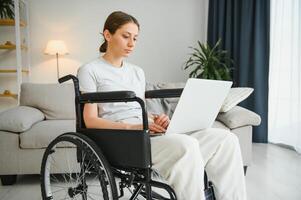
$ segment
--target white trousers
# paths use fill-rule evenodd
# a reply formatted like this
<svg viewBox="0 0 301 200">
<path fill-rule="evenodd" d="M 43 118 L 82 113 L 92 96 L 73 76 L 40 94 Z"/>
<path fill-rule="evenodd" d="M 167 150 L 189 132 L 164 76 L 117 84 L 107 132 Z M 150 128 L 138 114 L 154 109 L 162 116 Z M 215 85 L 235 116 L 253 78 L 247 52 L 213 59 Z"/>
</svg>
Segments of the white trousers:
<svg viewBox="0 0 301 200">
<path fill-rule="evenodd" d="M 243 166 L 239 142 L 237 136 L 226 130 L 214 128 L 203 130 L 185 134 L 169 134 L 161 136 L 151 137 L 151 149 L 153 166 L 175 191 L 177 196 L 178 200 L 204 200 L 204 169 L 206 170 L 209 180 L 213 182 L 216 200 L 247 200 L 246 194 L 245 179 L 243 170 Z M 140 118 L 129 118 L 122 121 L 126 123 L 141 123 Z"/>
<path fill-rule="evenodd" d="M 214 185 L 215 195 L 217 200 L 246 200 L 246 195 L 245 180 L 240 149 L 237 136 L 226 130 L 212 128 L 187 134 L 170 134 L 151 138 L 151 145 L 153 168 L 157 170 L 167 181 L 170 186 L 175 190 L 178 200 L 204 200 L 204 167 L 208 175 L 208 179 L 212 181 Z"/>
</svg>

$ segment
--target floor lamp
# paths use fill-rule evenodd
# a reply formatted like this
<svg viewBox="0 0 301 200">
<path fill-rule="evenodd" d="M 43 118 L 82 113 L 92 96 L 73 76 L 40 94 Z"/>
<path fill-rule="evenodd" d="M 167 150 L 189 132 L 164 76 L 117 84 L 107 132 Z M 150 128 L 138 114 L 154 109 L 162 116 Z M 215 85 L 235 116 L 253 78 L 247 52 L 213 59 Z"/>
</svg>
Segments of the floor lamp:
<svg viewBox="0 0 301 200">
<path fill-rule="evenodd" d="M 65 42 L 61 40 L 49 40 L 45 49 L 44 53 L 48 55 L 56 55 L 57 67 L 57 79 L 61 78 L 60 77 L 59 72 L 59 67 L 58 56 L 61 55 L 65 55 L 69 53 L 67 48 Z"/>
</svg>

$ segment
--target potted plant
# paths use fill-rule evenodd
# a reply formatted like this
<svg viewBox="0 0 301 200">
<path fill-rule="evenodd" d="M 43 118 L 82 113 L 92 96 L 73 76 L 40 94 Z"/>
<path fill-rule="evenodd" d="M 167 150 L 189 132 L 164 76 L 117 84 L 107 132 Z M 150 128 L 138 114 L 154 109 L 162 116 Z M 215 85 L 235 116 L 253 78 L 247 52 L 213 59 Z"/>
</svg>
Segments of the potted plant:
<svg viewBox="0 0 301 200">
<path fill-rule="evenodd" d="M 0 0 L 0 18 L 2 19 L 6 19 L 6 18 L 10 19 L 14 19 L 14 4 L 13 0 Z"/>
<path fill-rule="evenodd" d="M 219 39 L 212 49 L 208 44 L 203 44 L 198 40 L 198 48 L 190 47 L 193 51 L 190 57 L 186 62 L 184 68 L 185 70 L 193 68 L 189 75 L 189 77 L 194 78 L 210 79 L 219 80 L 231 80 L 231 65 L 233 64 L 233 60 L 228 55 L 226 50 L 222 50 L 220 46 L 221 42 L 221 39 Z"/>
</svg>

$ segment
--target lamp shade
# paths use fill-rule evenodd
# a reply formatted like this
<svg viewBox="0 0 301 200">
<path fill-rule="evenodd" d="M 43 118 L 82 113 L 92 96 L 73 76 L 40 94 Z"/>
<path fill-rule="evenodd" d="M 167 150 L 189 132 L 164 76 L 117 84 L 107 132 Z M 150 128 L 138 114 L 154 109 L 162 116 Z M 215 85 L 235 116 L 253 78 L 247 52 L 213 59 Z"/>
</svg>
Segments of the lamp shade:
<svg viewBox="0 0 301 200">
<path fill-rule="evenodd" d="M 52 40 L 48 41 L 47 45 L 44 51 L 44 53 L 50 55 L 54 55 L 58 54 L 60 55 L 64 55 L 69 53 L 67 48 L 65 42 L 61 40 Z"/>
</svg>

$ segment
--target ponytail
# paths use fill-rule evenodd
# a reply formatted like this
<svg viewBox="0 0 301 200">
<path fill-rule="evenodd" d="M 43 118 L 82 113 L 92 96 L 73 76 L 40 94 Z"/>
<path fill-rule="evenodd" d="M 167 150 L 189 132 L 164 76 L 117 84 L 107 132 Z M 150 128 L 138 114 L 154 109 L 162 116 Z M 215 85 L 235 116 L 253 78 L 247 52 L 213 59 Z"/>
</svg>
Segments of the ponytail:
<svg viewBox="0 0 301 200">
<path fill-rule="evenodd" d="M 99 48 L 100 53 L 105 53 L 107 51 L 107 47 L 108 45 L 106 39 L 105 41 Z"/>
</svg>

